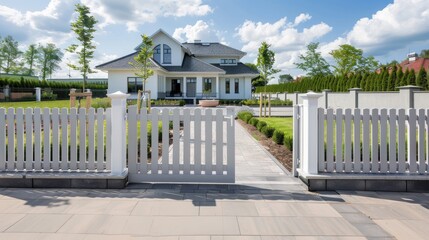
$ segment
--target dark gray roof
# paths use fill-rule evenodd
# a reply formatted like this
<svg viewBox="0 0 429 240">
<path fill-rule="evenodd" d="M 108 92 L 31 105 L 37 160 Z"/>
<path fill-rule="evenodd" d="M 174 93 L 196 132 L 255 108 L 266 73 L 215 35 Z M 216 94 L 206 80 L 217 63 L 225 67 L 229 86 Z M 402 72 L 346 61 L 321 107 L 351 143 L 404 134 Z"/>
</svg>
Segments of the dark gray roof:
<svg viewBox="0 0 429 240">
<path fill-rule="evenodd" d="M 224 70 L 221 69 L 210 64 L 204 62 L 194 57 L 185 54 L 185 56 L 181 66 L 164 66 L 162 67 L 168 71 L 175 72 L 209 72 L 224 73 Z"/>
<path fill-rule="evenodd" d="M 211 56 L 215 57 L 224 56 L 233 56 L 242 57 L 247 54 L 246 53 L 241 51 L 222 44 L 220 43 L 183 43 L 182 45 L 190 50 L 191 54 L 197 56 Z"/>
<path fill-rule="evenodd" d="M 139 52 L 135 52 L 122 57 L 121 57 L 105 63 L 96 66 L 96 68 L 101 69 L 105 68 L 108 69 L 130 69 L 134 67 L 130 65 L 129 62 L 135 62 L 134 58 L 138 53 Z M 153 60 L 151 58 L 151 67 L 162 67 Z"/>
<path fill-rule="evenodd" d="M 228 65 L 212 64 L 212 65 L 225 71 L 227 75 L 246 74 L 255 74 L 259 75 L 259 72 L 255 70 L 240 62 L 236 64 L 238 65 Z"/>
</svg>

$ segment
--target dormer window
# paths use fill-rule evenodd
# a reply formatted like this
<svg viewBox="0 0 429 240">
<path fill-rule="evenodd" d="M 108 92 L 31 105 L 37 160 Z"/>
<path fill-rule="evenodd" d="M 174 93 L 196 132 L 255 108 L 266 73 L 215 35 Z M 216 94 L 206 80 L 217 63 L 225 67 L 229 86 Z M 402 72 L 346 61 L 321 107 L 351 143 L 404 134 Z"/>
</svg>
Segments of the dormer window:
<svg viewBox="0 0 429 240">
<path fill-rule="evenodd" d="M 221 60 L 220 64 L 223 65 L 235 65 L 237 64 L 237 60 L 235 59 L 221 59 Z"/>
<path fill-rule="evenodd" d="M 163 45 L 163 63 L 166 64 L 171 64 L 171 49 L 168 45 L 164 44 Z"/>
<path fill-rule="evenodd" d="M 161 61 L 161 45 L 158 45 L 154 48 L 153 53 L 153 58 L 156 62 L 160 63 Z"/>
</svg>

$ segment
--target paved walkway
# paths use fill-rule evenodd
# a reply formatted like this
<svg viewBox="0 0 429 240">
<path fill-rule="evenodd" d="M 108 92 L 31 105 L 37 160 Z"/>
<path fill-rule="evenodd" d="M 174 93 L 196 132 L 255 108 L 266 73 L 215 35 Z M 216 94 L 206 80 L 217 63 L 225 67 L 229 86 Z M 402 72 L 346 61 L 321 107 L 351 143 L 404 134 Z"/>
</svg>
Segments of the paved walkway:
<svg viewBox="0 0 429 240">
<path fill-rule="evenodd" d="M 271 157 L 241 126 L 237 125 L 236 131 L 237 151 L 237 184 L 225 185 L 204 185 L 134 184 L 123 190 L 26 189 L 0 189 L 0 239 L 126 239 L 255 239 L 405 239 L 426 239 L 429 234 L 429 194 L 419 193 L 343 192 L 310 193 L 301 183 L 284 172 Z"/>
</svg>

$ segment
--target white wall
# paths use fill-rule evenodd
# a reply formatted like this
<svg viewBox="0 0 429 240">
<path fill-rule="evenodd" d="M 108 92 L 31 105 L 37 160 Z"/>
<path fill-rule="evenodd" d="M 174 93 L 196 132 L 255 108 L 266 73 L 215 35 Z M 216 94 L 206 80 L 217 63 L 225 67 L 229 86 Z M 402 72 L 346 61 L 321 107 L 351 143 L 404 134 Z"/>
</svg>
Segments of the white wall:
<svg viewBox="0 0 429 240">
<path fill-rule="evenodd" d="M 358 95 L 359 98 L 358 103 L 358 107 L 361 108 L 408 108 L 408 101 L 406 101 L 400 96 L 399 92 L 359 92 Z"/>
<path fill-rule="evenodd" d="M 180 45 L 175 41 L 161 32 L 161 33 L 157 34 L 153 39 L 154 46 L 156 46 L 161 43 L 161 65 L 172 66 L 178 66 L 182 65 L 183 58 L 184 56 L 184 52 Z M 171 49 L 171 64 L 164 64 L 163 61 L 163 44 L 167 44 Z"/>
<path fill-rule="evenodd" d="M 348 93 L 329 93 L 328 102 L 328 108 L 353 108 L 355 107 L 354 103 L 354 99 L 352 95 Z M 319 99 L 319 102 L 322 102 L 325 99 Z"/>
<path fill-rule="evenodd" d="M 417 110 L 418 109 L 422 108 L 429 109 L 429 92 L 423 91 L 425 92 L 421 91 L 423 92 L 415 92 L 414 95 L 414 106 Z"/>
</svg>

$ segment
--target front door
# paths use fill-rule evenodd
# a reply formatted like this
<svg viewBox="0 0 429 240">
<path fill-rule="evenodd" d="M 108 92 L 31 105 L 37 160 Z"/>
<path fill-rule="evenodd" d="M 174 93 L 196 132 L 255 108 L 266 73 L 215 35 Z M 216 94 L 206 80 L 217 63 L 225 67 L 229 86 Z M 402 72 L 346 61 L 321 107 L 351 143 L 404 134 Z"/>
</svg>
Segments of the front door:
<svg viewBox="0 0 429 240">
<path fill-rule="evenodd" d="M 188 78 L 187 81 L 186 96 L 189 97 L 195 97 L 196 95 L 196 79 L 194 78 Z"/>
<path fill-rule="evenodd" d="M 171 84 L 171 96 L 174 97 L 181 96 L 181 80 L 179 79 L 172 79 Z"/>
</svg>

